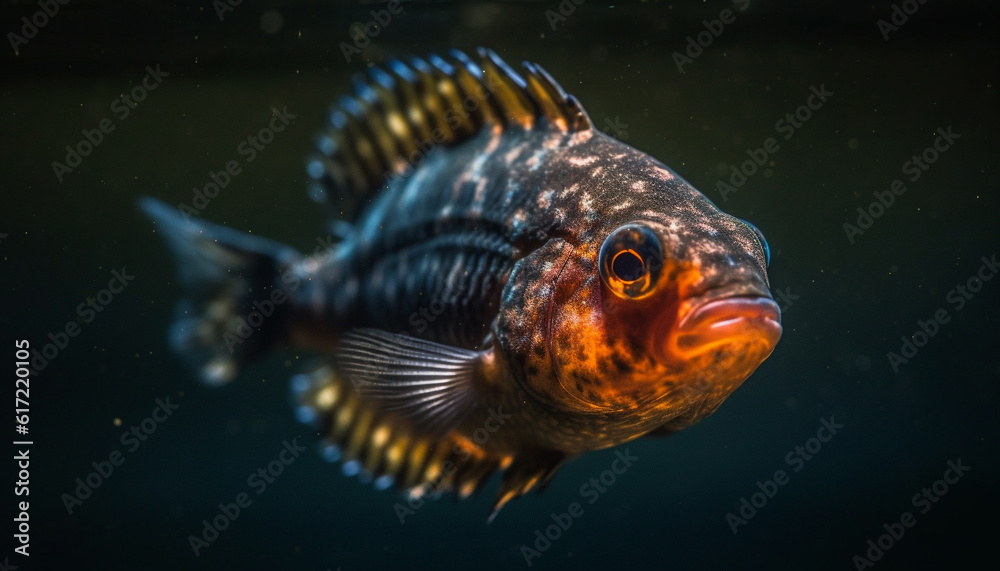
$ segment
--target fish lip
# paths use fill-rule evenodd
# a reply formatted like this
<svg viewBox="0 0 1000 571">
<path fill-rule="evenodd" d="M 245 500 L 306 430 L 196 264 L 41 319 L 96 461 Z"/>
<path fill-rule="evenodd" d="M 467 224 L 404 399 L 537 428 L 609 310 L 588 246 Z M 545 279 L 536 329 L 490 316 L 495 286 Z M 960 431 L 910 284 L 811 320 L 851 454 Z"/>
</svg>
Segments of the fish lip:
<svg viewBox="0 0 1000 571">
<path fill-rule="evenodd" d="M 760 319 L 772 321 L 780 328 L 780 308 L 774 300 L 768 297 L 756 295 L 741 295 L 716 298 L 702 304 L 690 311 L 682 318 L 677 327 L 678 332 L 710 323 L 713 318 L 724 317 L 735 313 L 740 317 L 756 317 Z M 720 324 L 711 323 L 712 328 Z"/>
<path fill-rule="evenodd" d="M 771 297 L 759 295 L 739 295 L 715 298 L 696 307 L 683 316 L 675 328 L 672 345 L 679 351 L 689 355 L 706 351 L 717 346 L 742 340 L 749 341 L 762 342 L 771 349 L 777 344 L 782 332 L 780 320 L 780 308 Z"/>
</svg>

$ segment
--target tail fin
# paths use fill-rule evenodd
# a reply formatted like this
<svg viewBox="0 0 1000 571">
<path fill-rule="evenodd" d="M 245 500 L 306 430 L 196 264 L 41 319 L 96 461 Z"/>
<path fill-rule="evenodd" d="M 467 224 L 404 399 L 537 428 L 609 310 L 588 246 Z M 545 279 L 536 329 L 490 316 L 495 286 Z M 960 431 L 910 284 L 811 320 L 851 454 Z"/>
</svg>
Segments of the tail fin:
<svg viewBox="0 0 1000 571">
<path fill-rule="evenodd" d="M 221 384 L 231 380 L 243 364 L 266 352 L 283 339 L 290 303 L 278 296 L 270 297 L 279 274 L 292 266 L 302 256 L 290 247 L 192 218 L 161 202 L 150 198 L 142 198 L 139 207 L 155 222 L 157 230 L 162 232 L 176 258 L 179 278 L 188 295 L 178 305 L 170 333 L 170 340 L 174 350 L 196 370 L 203 381 L 209 384 Z"/>
</svg>

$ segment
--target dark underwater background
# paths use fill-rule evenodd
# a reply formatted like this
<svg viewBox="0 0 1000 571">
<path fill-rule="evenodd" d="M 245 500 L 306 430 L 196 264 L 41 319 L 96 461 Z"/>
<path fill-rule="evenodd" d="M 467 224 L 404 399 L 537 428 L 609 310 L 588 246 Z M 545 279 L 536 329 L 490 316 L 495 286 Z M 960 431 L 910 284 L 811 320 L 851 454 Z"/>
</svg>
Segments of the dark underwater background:
<svg viewBox="0 0 1000 571">
<path fill-rule="evenodd" d="M 4 392 L 13 403 L 16 340 L 40 350 L 71 321 L 78 330 L 30 382 L 30 497 L 16 496 L 17 459 L 4 464 L 3 563 L 27 569 L 525 569 L 523 551 L 574 501 L 584 512 L 531 562 L 532 569 L 858 569 L 910 569 L 969 568 L 994 559 L 998 512 L 997 408 L 999 280 L 967 283 L 1000 249 L 997 227 L 998 27 L 995 3 L 896 1 L 898 29 L 879 28 L 879 19 L 892 23 L 894 2 L 587 2 L 405 3 L 363 50 L 346 61 L 341 45 L 387 3 L 239 2 L 219 18 L 212 2 L 167 3 L 71 1 L 24 43 L 3 46 L 0 242 Z M 205 208 L 201 217 L 311 252 L 326 233 L 324 211 L 307 197 L 305 159 L 330 105 L 372 61 L 487 45 L 510 63 L 536 61 L 581 101 L 598 127 L 663 161 L 727 211 L 760 227 L 772 246 L 771 284 L 783 311 L 784 335 L 773 354 L 713 416 L 678 434 L 589 454 L 564 466 L 544 493 L 516 500 L 485 526 L 496 480 L 471 501 L 430 501 L 400 522 L 394 507 L 401 497 L 345 477 L 317 453 L 317 433 L 294 419 L 287 381 L 311 356 L 288 352 L 252 365 L 231 386 L 202 387 L 167 346 L 167 329 L 179 291 L 168 250 L 135 206 L 141 195 L 184 204 L 231 160 L 243 169 Z M 196 558 L 187 539 L 243 492 L 253 501 Z M 106 118 L 115 128 L 60 182 L 52 165 Z M 780 147 L 725 200 L 717 185 L 771 136 Z M 238 146 L 284 107 L 296 118 L 250 161 Z M 296 438 L 304 451 L 261 493 L 246 480 Z M 897 178 L 908 186 L 852 243 L 845 229 Z M 680 72 L 674 58 L 727 8 L 735 18 Z M 637 459 L 591 504 L 580 487 L 609 468 L 624 450 Z M 111 102 L 132 91 L 157 64 L 168 74 L 127 117 Z M 65 496 L 113 455 L 121 463 L 69 514 Z M 120 439 L 167 397 L 176 407 L 143 443 Z M 940 130 L 958 135 L 915 182 L 904 163 L 934 144 Z M 7 43 L 39 9 L 36 2 L 16 1 L 0 7 Z M 135 277 L 98 312 L 77 314 L 77 306 L 107 287 L 116 270 Z M 787 139 L 777 122 L 807 103 L 813 87 L 831 93 Z M 16 501 L 30 500 L 30 558 L 15 553 Z M 905 363 L 889 360 L 909 339 L 922 343 Z M 842 425 L 824 444 L 814 439 L 824 422 Z M 980 289 L 959 300 L 956 285 Z M 969 466 L 957 480 L 948 463 Z M 751 513 L 742 502 L 767 502 Z M 806 462 L 795 447 L 813 447 Z M 768 484 L 782 469 L 784 485 Z M 919 321 L 936 335 L 921 337 Z M 947 323 L 927 325 L 937 313 Z"/>
</svg>

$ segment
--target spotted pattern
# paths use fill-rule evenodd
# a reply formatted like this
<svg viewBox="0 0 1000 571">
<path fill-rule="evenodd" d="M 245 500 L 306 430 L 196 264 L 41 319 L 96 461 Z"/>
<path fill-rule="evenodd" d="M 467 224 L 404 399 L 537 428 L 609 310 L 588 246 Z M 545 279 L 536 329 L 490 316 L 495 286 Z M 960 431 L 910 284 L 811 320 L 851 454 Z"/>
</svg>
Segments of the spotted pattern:
<svg viewBox="0 0 1000 571">
<path fill-rule="evenodd" d="M 757 353 L 707 353 L 687 363 L 664 361 L 653 348 L 686 313 L 713 296 L 748 294 L 768 296 L 763 251 L 749 227 L 719 210 L 699 192 L 657 160 L 595 130 L 581 108 L 538 68 L 529 65 L 524 80 L 489 53 L 474 62 L 454 53 L 447 59 L 414 60 L 403 67 L 393 65 L 378 98 L 342 103 L 320 148 L 322 170 L 310 171 L 326 189 L 345 189 L 364 205 L 336 254 L 304 272 L 311 280 L 300 297 L 314 300 L 300 316 L 302 339 L 323 337 L 334 350 L 338 333 L 358 327 L 373 327 L 492 354 L 501 372 L 474 412 L 444 440 L 452 446 L 466 443 L 496 407 L 506 407 L 513 419 L 484 443 L 469 447 L 479 459 L 466 477 L 455 477 L 449 489 L 471 493 L 492 470 L 509 468 L 496 500 L 497 507 L 548 479 L 567 457 L 634 439 L 659 427 L 685 427 L 714 410 L 763 358 Z M 320 373 L 305 401 L 307 410 L 321 411 L 332 440 L 359 468 L 422 493 L 450 456 L 424 434 L 353 395 L 338 407 L 326 405 L 325 387 L 337 384 L 333 369 Z M 629 222 L 651 227 L 664 245 L 663 285 L 643 303 L 629 305 L 610 297 L 597 272 L 601 244 L 614 229 Z M 422 152 L 419 167 L 406 169 L 406 123 L 414 134 L 441 128 L 448 138 Z M 440 119 L 449 103 L 479 93 L 477 110 L 455 126 Z M 697 371 L 706 371 L 707 390 L 687 390 Z M 322 195 L 334 212 L 351 211 L 329 192 Z"/>
</svg>

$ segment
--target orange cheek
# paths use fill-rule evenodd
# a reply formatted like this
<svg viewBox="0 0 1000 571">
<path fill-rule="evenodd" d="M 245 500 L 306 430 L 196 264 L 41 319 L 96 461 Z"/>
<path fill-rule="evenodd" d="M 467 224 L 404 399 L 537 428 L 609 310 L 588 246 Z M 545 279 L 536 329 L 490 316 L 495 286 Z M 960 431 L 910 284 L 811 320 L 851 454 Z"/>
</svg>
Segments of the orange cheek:
<svg viewBox="0 0 1000 571">
<path fill-rule="evenodd" d="M 609 315 L 602 308 L 602 297 L 599 293 L 588 297 L 580 296 L 575 303 L 569 303 L 559 308 L 555 328 L 558 342 L 553 346 L 556 374 L 563 391 L 573 402 L 573 407 L 594 410 L 605 410 L 611 408 L 633 408 L 638 400 L 651 396 L 653 392 L 648 381 L 656 377 L 654 364 L 650 361 L 644 348 L 636 342 L 636 338 L 644 338 L 647 325 L 638 320 L 642 314 L 626 316 L 624 312 L 613 312 Z"/>
<path fill-rule="evenodd" d="M 637 300 L 618 297 L 601 279 L 595 269 L 567 268 L 560 277 L 553 306 L 551 351 L 555 377 L 559 387 L 545 392 L 555 397 L 562 395 L 569 406 L 588 410 L 633 409 L 641 403 L 674 391 L 681 380 L 673 377 L 669 369 L 654 359 L 657 347 L 664 341 L 676 322 L 680 300 L 702 279 L 696 267 L 689 264 L 680 264 L 668 259 L 660 275 L 660 281 L 651 295 Z M 576 251 L 577 259 L 586 259 L 587 252 Z"/>
</svg>

